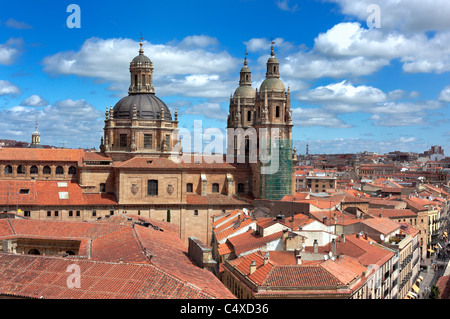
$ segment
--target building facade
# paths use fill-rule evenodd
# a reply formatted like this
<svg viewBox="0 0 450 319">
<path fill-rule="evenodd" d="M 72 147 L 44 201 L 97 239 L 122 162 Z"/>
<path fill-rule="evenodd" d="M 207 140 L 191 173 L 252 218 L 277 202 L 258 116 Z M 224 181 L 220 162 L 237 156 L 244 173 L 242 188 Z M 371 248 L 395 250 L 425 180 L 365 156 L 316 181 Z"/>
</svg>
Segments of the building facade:
<svg viewBox="0 0 450 319">
<path fill-rule="evenodd" d="M 187 245 L 189 237 L 195 237 L 209 245 L 211 241 L 212 216 L 237 209 L 252 208 L 254 199 L 269 193 L 273 196 L 282 197 L 292 193 L 292 134 L 289 93 L 279 78 L 279 64 L 274 56 L 273 47 L 267 65 L 267 74 L 259 93 L 251 88 L 251 75 L 245 59 L 238 88 L 230 102 L 229 128 L 253 128 L 260 132 L 259 128 L 277 128 L 280 150 L 278 171 L 274 174 L 263 174 L 264 163 L 258 160 L 254 163 L 248 161 L 241 162 L 237 156 L 230 161 L 225 155 L 197 155 L 183 152 L 178 135 L 178 116 L 176 108 L 173 115 L 165 103 L 156 96 L 153 80 L 153 63 L 144 53 L 142 39 L 139 53 L 130 63 L 130 84 L 128 94 L 105 111 L 104 134 L 100 144 L 100 152 L 90 152 L 79 149 L 46 149 L 37 147 L 40 143 L 38 132 L 33 133 L 33 148 L 25 149 L 4 148 L 0 152 L 0 186 L 2 190 L 0 205 L 1 211 L 15 211 L 30 218 L 47 219 L 69 219 L 90 220 L 121 213 L 127 213 L 173 223 L 179 227 L 179 235 Z M 247 151 L 252 142 L 247 138 Z M 21 182 L 13 185 L 11 181 Z"/>
</svg>

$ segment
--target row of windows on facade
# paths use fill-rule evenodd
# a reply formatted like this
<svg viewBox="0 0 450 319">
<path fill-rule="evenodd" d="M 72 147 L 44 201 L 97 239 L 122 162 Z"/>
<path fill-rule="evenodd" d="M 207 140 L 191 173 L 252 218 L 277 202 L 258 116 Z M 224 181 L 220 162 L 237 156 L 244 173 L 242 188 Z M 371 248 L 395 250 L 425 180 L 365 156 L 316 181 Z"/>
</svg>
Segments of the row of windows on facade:
<svg viewBox="0 0 450 319">
<path fill-rule="evenodd" d="M 158 180 L 148 180 L 148 195 L 153 196 L 159 195 L 158 194 Z M 219 183 L 213 183 L 212 186 L 212 192 L 215 193 L 219 193 L 220 187 Z M 244 193 L 245 191 L 245 187 L 243 183 L 238 183 L 238 187 L 237 192 L 240 193 Z M 193 184 L 191 183 L 187 183 L 186 186 L 186 192 L 189 193 L 193 193 Z"/>
<path fill-rule="evenodd" d="M 45 175 L 51 175 L 52 171 L 50 166 L 44 166 L 41 172 Z M 26 170 L 25 166 L 21 165 L 19 165 L 16 170 L 17 174 L 26 174 Z M 13 169 L 11 165 L 6 165 L 4 169 L 4 174 L 8 175 L 13 173 Z M 34 165 L 29 168 L 29 173 L 32 174 L 38 174 L 39 170 L 37 166 L 35 165 Z M 55 170 L 55 174 L 59 175 L 63 175 L 64 173 L 64 168 L 61 166 L 57 166 Z M 71 165 L 68 169 L 68 174 L 76 174 L 76 167 L 72 166 Z"/>
<path fill-rule="evenodd" d="M 153 148 L 153 135 L 151 134 L 144 134 L 144 148 L 150 149 Z M 119 143 L 120 147 L 127 147 L 128 145 L 128 135 L 126 134 L 120 134 L 119 137 Z M 165 137 L 166 141 L 166 146 L 169 146 L 170 144 L 171 137 L 170 135 L 166 135 Z"/>
<path fill-rule="evenodd" d="M 79 217 L 81 216 L 81 212 L 79 210 L 74 212 L 75 211 L 70 210 L 69 212 L 68 210 L 68 217 Z M 52 211 L 47 211 L 47 217 L 59 217 L 59 211 L 55 210 L 52 215 Z M 30 211 L 24 211 L 24 216 L 27 217 L 31 217 L 31 215 Z M 97 216 L 97 212 L 96 210 L 92 210 L 92 217 L 96 217 Z M 114 215 L 114 210 L 110 210 L 110 216 Z"/>
<path fill-rule="evenodd" d="M 275 111 L 275 116 L 276 118 L 280 118 L 280 106 L 276 106 Z M 252 120 L 252 111 L 247 111 L 247 122 L 251 122 Z M 261 115 L 260 109 L 257 110 L 257 115 L 259 119 Z M 233 111 L 231 115 L 233 118 L 235 114 Z"/>
</svg>

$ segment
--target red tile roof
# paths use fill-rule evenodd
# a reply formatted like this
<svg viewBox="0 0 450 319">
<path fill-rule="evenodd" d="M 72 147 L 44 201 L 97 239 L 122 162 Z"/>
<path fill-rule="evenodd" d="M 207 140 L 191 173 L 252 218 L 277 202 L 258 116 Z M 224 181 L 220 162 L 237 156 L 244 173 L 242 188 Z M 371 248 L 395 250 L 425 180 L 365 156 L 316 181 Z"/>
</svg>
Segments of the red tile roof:
<svg viewBox="0 0 450 319">
<path fill-rule="evenodd" d="M 5 219 L 0 221 L 0 238 L 66 239 L 80 240 L 84 244 L 84 248 L 80 250 L 80 255 L 63 258 L 35 256 L 20 256 L 0 253 L 0 278 L 12 273 L 7 261 L 15 262 L 19 260 L 32 264 L 38 262 L 39 266 L 23 267 L 23 269 L 15 269 L 14 277 L 18 276 L 19 288 L 12 287 L 14 281 L 4 281 L 0 287 L 0 294 L 7 294 L 18 296 L 35 297 L 36 291 L 45 298 L 220 298 L 235 298 L 212 273 L 196 266 L 187 255 L 187 248 L 178 236 L 177 228 L 167 223 L 159 222 L 149 219 L 129 220 L 123 216 L 114 216 L 91 222 L 75 222 Z M 65 281 L 57 284 L 46 282 L 42 289 L 38 289 L 34 286 L 37 281 L 44 281 L 47 276 L 67 278 L 66 268 L 69 263 L 80 264 L 82 271 L 82 289 L 68 289 Z M 151 221 L 152 228 L 141 225 L 141 221 Z M 81 254 L 90 259 L 89 261 L 80 259 Z M 59 262 L 59 267 L 52 267 Z"/>
<path fill-rule="evenodd" d="M 84 149 L 61 149 L 29 148 L 0 148 L 0 161 L 19 161 L 23 162 L 30 161 L 55 162 L 73 162 L 81 163 L 81 160 L 84 154 Z"/>
<path fill-rule="evenodd" d="M 201 299 L 217 297 L 173 276 L 160 268 L 147 264 L 140 264 L 104 262 L 72 258 L 65 258 L 6 254 L 0 253 L 0 276 L 2 284 L 0 288 L 0 294 L 13 297 L 39 298 L 50 299 L 146 299 L 201 298 Z M 70 265 L 77 265 L 81 271 L 80 288 L 68 288 L 67 282 L 71 273 L 66 271 Z"/>
<path fill-rule="evenodd" d="M 196 194 L 186 194 L 186 203 L 192 205 L 249 205 L 249 206 L 253 204 L 253 198 L 244 196 L 240 196 L 236 195 L 231 196 L 220 194 L 208 194 L 204 195 Z"/>
<path fill-rule="evenodd" d="M 203 169 L 201 170 L 210 169 L 225 169 L 229 172 L 238 169 L 250 169 L 248 165 L 244 164 L 239 164 L 227 163 L 225 159 L 220 162 L 221 155 L 217 155 L 220 161 L 215 162 L 213 156 L 205 156 L 200 161 L 196 161 L 193 155 L 191 155 L 190 160 L 183 161 L 179 163 L 168 158 L 150 157 L 134 157 L 126 161 L 114 163 L 114 166 L 120 168 L 129 168 L 162 169 Z"/>
<path fill-rule="evenodd" d="M 0 180 L 0 205 L 9 205 L 10 207 L 21 206 L 85 206 L 100 205 L 112 206 L 117 204 L 116 197 L 112 194 L 83 194 L 79 183 L 64 181 L 43 181 L 29 180 L 25 181 L 5 180 Z M 30 191 L 26 194 L 21 194 L 20 189 L 27 189 Z"/>
<path fill-rule="evenodd" d="M 405 218 L 410 217 L 408 218 L 413 218 L 417 217 L 417 213 L 416 213 L 409 209 L 395 209 L 373 208 L 369 208 L 368 214 L 379 217 L 381 215 L 382 217 L 389 218 Z"/>
<path fill-rule="evenodd" d="M 232 246 L 236 255 L 242 254 L 242 253 L 263 247 L 268 243 L 272 241 L 277 240 L 282 237 L 283 231 L 278 232 L 267 236 L 255 235 L 253 230 L 250 230 L 242 234 L 237 235 L 227 239 L 227 240 Z"/>
</svg>

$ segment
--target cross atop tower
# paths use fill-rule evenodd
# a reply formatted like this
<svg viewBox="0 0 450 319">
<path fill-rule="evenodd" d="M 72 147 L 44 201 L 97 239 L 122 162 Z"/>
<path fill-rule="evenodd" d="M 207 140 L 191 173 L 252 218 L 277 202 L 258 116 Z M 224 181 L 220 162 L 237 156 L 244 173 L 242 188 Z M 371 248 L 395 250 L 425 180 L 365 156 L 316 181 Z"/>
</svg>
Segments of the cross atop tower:
<svg viewBox="0 0 450 319">
<path fill-rule="evenodd" d="M 139 53 L 142 54 L 144 53 L 143 48 L 143 42 L 144 38 L 142 36 L 142 32 L 140 32 L 140 48 Z"/>
<path fill-rule="evenodd" d="M 272 36 L 271 39 L 271 56 L 274 56 L 274 52 L 273 47 L 275 43 L 275 42 Z"/>
</svg>

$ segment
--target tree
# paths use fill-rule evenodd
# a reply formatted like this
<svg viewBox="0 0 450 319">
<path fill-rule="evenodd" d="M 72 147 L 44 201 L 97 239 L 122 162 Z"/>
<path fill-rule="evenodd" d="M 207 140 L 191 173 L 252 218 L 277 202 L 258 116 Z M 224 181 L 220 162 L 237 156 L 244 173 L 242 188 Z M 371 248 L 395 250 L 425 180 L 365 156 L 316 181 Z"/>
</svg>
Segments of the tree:
<svg viewBox="0 0 450 319">
<path fill-rule="evenodd" d="M 440 292 L 439 287 L 437 287 L 434 283 L 432 287 L 431 288 L 431 290 L 429 295 L 429 299 L 441 299 L 439 298 Z"/>
</svg>

